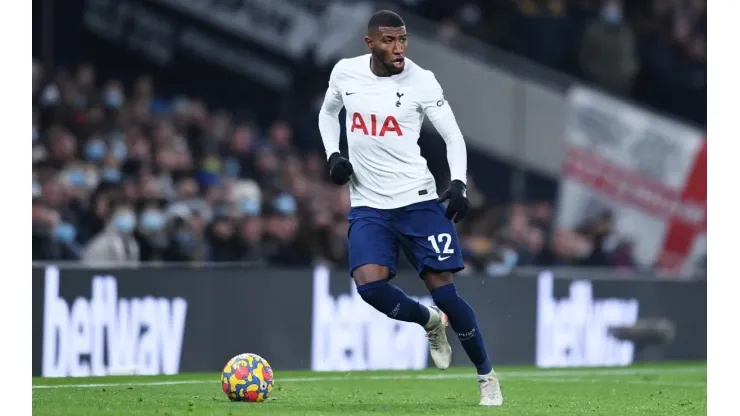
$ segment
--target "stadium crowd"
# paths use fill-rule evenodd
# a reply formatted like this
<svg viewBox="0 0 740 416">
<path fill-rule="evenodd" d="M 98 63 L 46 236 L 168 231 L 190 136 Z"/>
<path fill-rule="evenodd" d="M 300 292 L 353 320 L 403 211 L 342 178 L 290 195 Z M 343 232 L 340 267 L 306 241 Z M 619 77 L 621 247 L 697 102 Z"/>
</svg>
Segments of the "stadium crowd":
<svg viewBox="0 0 740 416">
<path fill-rule="evenodd" d="M 706 0 L 467 0 L 456 2 L 440 0 L 394 0 L 401 6 L 440 23 L 439 39 L 455 47 L 465 49 L 470 46 L 459 40 L 459 34 L 464 33 L 557 70 L 599 85 L 613 93 L 630 97 L 649 106 L 701 125 L 706 125 L 706 69 L 707 33 Z"/>
<path fill-rule="evenodd" d="M 321 261 L 343 266 L 347 263 L 347 213 L 349 209 L 348 188 L 329 184 L 324 153 L 299 147 L 291 122 L 282 119 L 264 127 L 191 98 L 161 99 L 151 77 L 142 76 L 132 85 L 125 86 L 117 79 L 99 80 L 93 65 L 81 64 L 72 72 L 45 73 L 41 66 L 34 64 L 33 85 L 33 261 L 81 261 L 91 264 L 119 264 L 133 262 L 183 262 L 205 264 L 217 262 L 259 262 L 282 266 L 302 266 Z M 631 265 L 630 255 L 612 251 L 606 259 L 601 252 L 598 231 L 551 235 L 552 206 L 550 202 L 492 206 L 470 177 L 469 194 L 474 209 L 470 217 L 458 225 L 469 271 L 484 270 L 494 274 L 515 265 L 562 264 Z"/>
</svg>

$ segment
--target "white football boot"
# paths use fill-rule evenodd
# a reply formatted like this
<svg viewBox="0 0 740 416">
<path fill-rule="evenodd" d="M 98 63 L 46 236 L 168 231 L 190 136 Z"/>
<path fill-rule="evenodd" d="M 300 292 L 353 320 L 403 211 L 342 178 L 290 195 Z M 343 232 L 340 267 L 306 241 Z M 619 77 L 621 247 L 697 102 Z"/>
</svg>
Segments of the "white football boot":
<svg viewBox="0 0 740 416">
<path fill-rule="evenodd" d="M 429 307 L 430 313 L 430 317 L 429 321 L 425 327 L 427 331 L 427 337 L 429 341 L 430 351 L 431 356 L 437 368 L 444 370 L 448 368 L 451 364 L 452 352 L 451 347 L 447 339 L 446 332 L 446 328 L 449 323 L 448 316 L 438 308 L 433 306 Z"/>
<path fill-rule="evenodd" d="M 484 406 L 502 406 L 503 402 L 503 396 L 500 387 L 500 383 L 494 371 L 492 371 L 487 375 L 478 375 L 478 382 L 480 393 L 480 400 L 479 405 Z"/>
</svg>

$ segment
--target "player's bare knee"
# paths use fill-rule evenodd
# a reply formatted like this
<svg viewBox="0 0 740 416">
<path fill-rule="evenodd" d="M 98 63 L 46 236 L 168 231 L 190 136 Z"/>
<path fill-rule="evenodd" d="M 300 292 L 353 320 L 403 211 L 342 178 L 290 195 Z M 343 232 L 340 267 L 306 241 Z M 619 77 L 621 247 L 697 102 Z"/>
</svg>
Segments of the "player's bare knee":
<svg viewBox="0 0 740 416">
<path fill-rule="evenodd" d="M 453 274 L 448 271 L 437 271 L 429 269 L 428 268 L 424 274 L 423 279 L 428 290 L 433 290 L 446 285 L 450 284 L 454 282 Z"/>
<path fill-rule="evenodd" d="M 352 275 L 357 286 L 377 281 L 388 279 L 390 271 L 386 266 L 371 264 L 367 264 L 356 268 L 353 272 Z"/>
</svg>

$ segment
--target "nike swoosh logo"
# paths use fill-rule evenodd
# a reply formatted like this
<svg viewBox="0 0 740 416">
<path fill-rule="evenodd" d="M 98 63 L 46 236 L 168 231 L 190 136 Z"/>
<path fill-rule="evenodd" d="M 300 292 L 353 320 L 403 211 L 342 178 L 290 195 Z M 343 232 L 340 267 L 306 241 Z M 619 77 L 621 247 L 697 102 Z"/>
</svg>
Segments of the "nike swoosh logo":
<svg viewBox="0 0 740 416">
<path fill-rule="evenodd" d="M 441 261 L 443 261 L 450 258 L 452 256 L 441 257 L 443 256 L 438 256 L 438 260 Z"/>
<path fill-rule="evenodd" d="M 355 94 L 356 94 L 356 92 L 352 92 L 352 93 L 349 92 L 345 92 L 345 95 L 348 96 Z"/>
</svg>

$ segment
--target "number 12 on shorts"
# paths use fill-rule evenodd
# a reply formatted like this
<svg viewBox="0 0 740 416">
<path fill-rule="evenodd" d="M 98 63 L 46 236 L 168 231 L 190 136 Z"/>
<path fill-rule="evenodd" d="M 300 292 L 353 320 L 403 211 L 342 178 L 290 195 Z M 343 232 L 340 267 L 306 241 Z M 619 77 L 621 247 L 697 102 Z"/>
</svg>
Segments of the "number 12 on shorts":
<svg viewBox="0 0 740 416">
<path fill-rule="evenodd" d="M 449 248 L 453 239 L 449 233 L 442 233 L 437 235 L 430 235 L 428 239 L 432 245 L 433 248 L 437 254 L 444 254 L 448 256 L 439 255 L 438 258 L 439 261 L 443 261 L 451 257 L 452 254 L 454 254 L 454 249 Z M 440 244 L 444 245 L 443 246 L 443 250 L 440 252 Z"/>
</svg>

